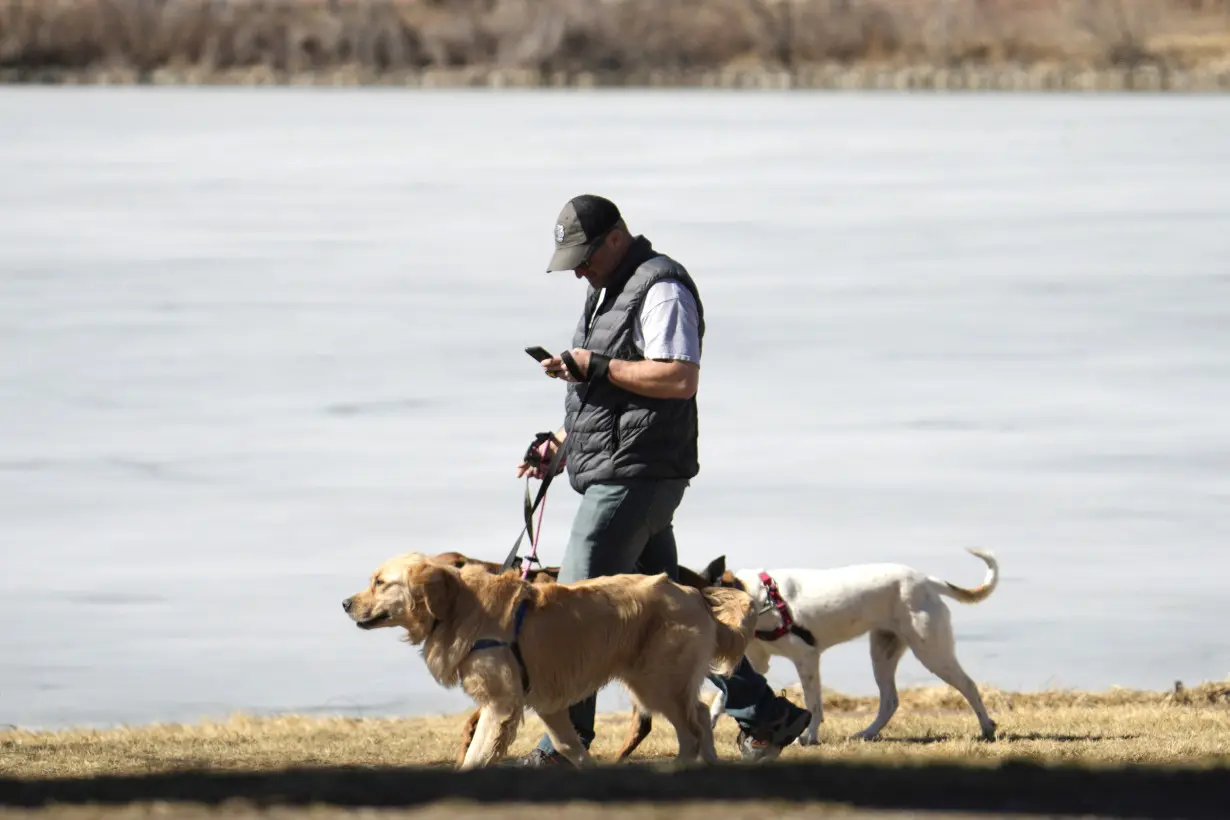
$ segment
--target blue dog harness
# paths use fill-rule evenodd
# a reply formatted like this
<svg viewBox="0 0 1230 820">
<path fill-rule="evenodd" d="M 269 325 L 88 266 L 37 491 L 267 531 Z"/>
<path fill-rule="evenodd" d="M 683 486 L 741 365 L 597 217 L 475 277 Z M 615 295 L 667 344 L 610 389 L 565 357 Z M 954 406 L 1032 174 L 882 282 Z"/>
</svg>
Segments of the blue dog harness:
<svg viewBox="0 0 1230 820">
<path fill-rule="evenodd" d="M 530 683 L 527 669 L 521 651 L 518 640 L 522 629 L 523 620 L 530 603 L 530 599 L 523 599 L 517 609 L 514 622 L 514 634 L 511 643 L 496 639 L 484 638 L 477 640 L 472 647 L 472 651 L 502 647 L 506 646 L 510 648 L 520 667 L 522 687 L 527 693 L 530 688 Z"/>
</svg>

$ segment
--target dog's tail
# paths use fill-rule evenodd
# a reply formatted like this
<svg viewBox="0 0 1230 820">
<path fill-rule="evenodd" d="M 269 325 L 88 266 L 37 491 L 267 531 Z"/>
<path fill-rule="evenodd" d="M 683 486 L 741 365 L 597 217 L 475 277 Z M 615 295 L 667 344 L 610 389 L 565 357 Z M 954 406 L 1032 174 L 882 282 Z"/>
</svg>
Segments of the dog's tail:
<svg viewBox="0 0 1230 820">
<path fill-rule="evenodd" d="M 748 645 L 753 639 L 757 616 L 753 599 L 744 591 L 726 587 L 705 587 L 701 592 L 717 625 L 714 655 L 711 668 L 714 673 L 724 676 L 732 674 L 741 661 Z"/>
<path fill-rule="evenodd" d="M 989 551 L 969 549 L 970 553 L 984 561 L 988 568 L 983 584 L 973 589 L 969 589 L 938 579 L 939 592 L 966 604 L 975 604 L 981 602 L 990 596 L 997 586 L 999 577 L 999 570 L 997 561 L 993 554 Z"/>
</svg>

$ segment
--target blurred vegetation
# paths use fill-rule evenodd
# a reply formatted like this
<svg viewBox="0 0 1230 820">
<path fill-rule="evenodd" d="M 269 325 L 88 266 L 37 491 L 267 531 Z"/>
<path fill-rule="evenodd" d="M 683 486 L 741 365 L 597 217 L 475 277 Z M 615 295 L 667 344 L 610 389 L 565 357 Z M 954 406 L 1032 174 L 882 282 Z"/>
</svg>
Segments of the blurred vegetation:
<svg viewBox="0 0 1230 820">
<path fill-rule="evenodd" d="M 471 67 L 617 75 L 646 70 L 703 71 L 733 66 L 792 70 L 819 63 L 940 66 L 1056 64 L 1094 68 L 1152 65 L 1181 68 L 1230 66 L 1230 0 L 213 0 L 0 0 L 0 69 L 54 69 L 125 68 L 144 73 L 160 67 L 198 67 L 210 72 L 260 66 L 292 74 L 355 65 L 376 73 Z"/>
</svg>

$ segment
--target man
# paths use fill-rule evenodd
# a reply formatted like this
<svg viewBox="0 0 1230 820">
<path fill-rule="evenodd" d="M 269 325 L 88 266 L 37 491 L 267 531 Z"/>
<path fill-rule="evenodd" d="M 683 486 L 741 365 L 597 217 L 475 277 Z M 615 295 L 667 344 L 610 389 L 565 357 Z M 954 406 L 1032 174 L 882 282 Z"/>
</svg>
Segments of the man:
<svg viewBox="0 0 1230 820">
<path fill-rule="evenodd" d="M 672 520 L 691 478 L 698 474 L 697 392 L 704 325 L 703 306 L 695 284 L 683 265 L 655 250 L 643 235 L 631 235 L 616 205 L 604 197 L 583 194 L 570 200 L 559 213 L 554 230 L 555 250 L 546 272 L 571 270 L 589 286 L 570 350 L 540 363 L 548 375 L 568 382 L 564 426 L 554 436 L 566 450 L 564 457 L 571 485 L 582 497 L 561 564 L 559 582 L 630 572 L 679 576 Z M 764 678 L 744 660 L 731 678 L 709 677 L 728 694 L 726 712 L 742 727 L 738 748 L 745 759 L 757 761 L 775 757 L 809 726 L 810 712 L 774 695 Z M 594 738 L 596 694 L 569 709 L 572 721 L 587 748 Z M 545 737 L 521 762 L 529 767 L 567 762 Z M 540 462 L 521 461 L 516 475 L 541 475 Z M 539 451 L 544 465 L 555 452 L 556 442 L 548 440 Z"/>
</svg>

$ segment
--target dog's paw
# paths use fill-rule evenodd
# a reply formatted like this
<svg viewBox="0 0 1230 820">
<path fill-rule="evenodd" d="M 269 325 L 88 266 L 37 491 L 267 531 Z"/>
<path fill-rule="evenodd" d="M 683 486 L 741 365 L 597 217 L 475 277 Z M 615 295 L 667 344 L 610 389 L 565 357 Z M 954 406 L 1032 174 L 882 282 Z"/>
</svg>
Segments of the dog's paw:
<svg viewBox="0 0 1230 820">
<path fill-rule="evenodd" d="M 982 730 L 981 739 L 985 742 L 995 742 L 997 738 L 996 734 L 998 726 L 993 722 Z"/>
<path fill-rule="evenodd" d="M 808 746 L 819 745 L 820 743 L 818 736 L 814 734 L 806 733 L 797 739 L 796 743 L 801 746 Z"/>
<path fill-rule="evenodd" d="M 866 730 L 848 736 L 850 737 L 846 738 L 850 741 L 864 741 L 868 742 L 876 740 L 878 736 L 879 732 L 872 733 Z"/>
</svg>

